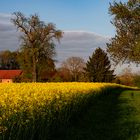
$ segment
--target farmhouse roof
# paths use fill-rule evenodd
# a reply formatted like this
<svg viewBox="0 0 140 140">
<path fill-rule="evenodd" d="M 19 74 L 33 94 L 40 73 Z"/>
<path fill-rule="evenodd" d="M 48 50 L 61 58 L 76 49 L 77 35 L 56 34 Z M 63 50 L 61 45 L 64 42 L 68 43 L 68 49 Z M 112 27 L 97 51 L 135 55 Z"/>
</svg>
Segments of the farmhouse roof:
<svg viewBox="0 0 140 140">
<path fill-rule="evenodd" d="M 21 75 L 22 74 L 22 70 L 0 70 L 0 79 L 12 79 L 16 77 Z"/>
</svg>

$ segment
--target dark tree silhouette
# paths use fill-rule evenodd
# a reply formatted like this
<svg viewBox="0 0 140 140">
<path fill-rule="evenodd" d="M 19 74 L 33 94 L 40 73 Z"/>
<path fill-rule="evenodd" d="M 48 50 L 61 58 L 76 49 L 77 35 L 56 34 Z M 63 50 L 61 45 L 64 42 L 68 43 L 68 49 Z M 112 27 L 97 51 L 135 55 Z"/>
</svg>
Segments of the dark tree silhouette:
<svg viewBox="0 0 140 140">
<path fill-rule="evenodd" d="M 108 54 L 104 52 L 101 48 L 97 48 L 93 53 L 91 57 L 90 56 L 88 61 L 87 61 L 85 70 L 90 82 L 111 82 L 115 77 L 114 73 L 113 75 L 114 71 L 115 70 L 111 70 L 111 65 L 107 55 Z"/>
<path fill-rule="evenodd" d="M 19 69 L 20 67 L 19 63 L 18 62 L 18 52 L 16 51 L 12 52 L 8 50 L 4 50 L 6 51 L 0 51 L 0 69 L 6 70 Z"/>
</svg>

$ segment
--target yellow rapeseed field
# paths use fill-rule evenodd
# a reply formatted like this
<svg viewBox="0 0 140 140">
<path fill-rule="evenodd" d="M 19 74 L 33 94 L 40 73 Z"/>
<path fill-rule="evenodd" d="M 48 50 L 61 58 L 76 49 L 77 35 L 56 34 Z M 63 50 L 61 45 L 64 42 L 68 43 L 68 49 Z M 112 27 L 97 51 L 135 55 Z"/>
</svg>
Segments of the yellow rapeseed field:
<svg viewBox="0 0 140 140">
<path fill-rule="evenodd" d="M 63 126 L 68 123 L 71 118 L 76 114 L 78 115 L 83 109 L 87 107 L 92 98 L 99 94 L 101 94 L 111 89 L 122 88 L 126 88 L 117 84 L 97 83 L 79 83 L 73 82 L 75 83 L 22 83 L 0 84 L 0 140 L 13 139 L 20 139 L 20 140 L 24 139 L 28 140 L 34 139 L 34 137 L 38 137 L 38 139 L 43 139 L 41 138 L 47 139 L 53 131 L 59 127 Z"/>
</svg>

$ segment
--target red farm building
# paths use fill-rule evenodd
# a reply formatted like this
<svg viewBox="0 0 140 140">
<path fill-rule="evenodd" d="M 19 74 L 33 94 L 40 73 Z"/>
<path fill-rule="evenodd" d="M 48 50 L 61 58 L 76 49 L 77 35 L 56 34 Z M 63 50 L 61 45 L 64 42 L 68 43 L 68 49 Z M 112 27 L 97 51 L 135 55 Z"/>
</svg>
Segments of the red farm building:
<svg viewBox="0 0 140 140">
<path fill-rule="evenodd" d="M 12 83 L 15 78 L 20 76 L 22 74 L 22 70 L 0 70 L 0 82 L 3 83 Z"/>
</svg>

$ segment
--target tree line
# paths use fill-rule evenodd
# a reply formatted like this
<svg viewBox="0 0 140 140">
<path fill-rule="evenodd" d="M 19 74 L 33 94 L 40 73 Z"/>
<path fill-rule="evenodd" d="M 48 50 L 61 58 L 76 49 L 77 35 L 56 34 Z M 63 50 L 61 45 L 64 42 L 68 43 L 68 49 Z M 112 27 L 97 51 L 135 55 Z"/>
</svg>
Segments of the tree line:
<svg viewBox="0 0 140 140">
<path fill-rule="evenodd" d="M 140 0 L 128 0 L 128 2 L 116 2 L 110 3 L 109 11 L 113 18 L 111 22 L 116 28 L 116 35 L 110 41 L 107 45 L 107 49 L 106 51 L 99 48 L 96 49 L 86 62 L 80 57 L 71 57 L 64 61 L 59 69 L 56 69 L 55 65 L 55 61 L 54 57 L 56 52 L 55 49 L 55 42 L 57 41 L 59 42 L 63 36 L 63 32 L 57 29 L 53 23 L 46 23 L 40 20 L 39 16 L 37 14 L 26 17 L 23 13 L 19 12 L 13 13 L 12 23 L 16 26 L 17 30 L 21 32 L 21 41 L 20 50 L 12 52 L 8 50 L 0 52 L 0 69 L 23 69 L 23 74 L 20 81 L 30 81 L 34 82 L 39 81 L 79 81 L 102 82 L 112 82 L 115 78 L 114 71 L 111 67 L 111 59 L 116 65 L 119 63 L 127 63 L 132 62 L 138 64 L 140 63 L 140 17 Z"/>
<path fill-rule="evenodd" d="M 48 81 L 63 82 L 81 81 L 87 82 L 85 81 L 94 82 L 110 82 L 115 79 L 114 70 L 111 70 L 111 64 L 106 52 L 100 48 L 97 48 L 90 58 L 89 56 L 89 60 L 86 62 L 80 57 L 75 57 L 73 56 L 66 59 L 66 60 L 62 62 L 61 66 L 58 68 L 56 68 L 53 60 L 52 59 L 46 60 L 48 61 L 46 66 L 45 67 L 45 62 L 43 63 L 44 65 L 41 65 L 40 63 L 41 68 L 41 72 L 39 73 L 37 73 L 37 77 L 36 81 L 41 82 L 45 81 L 44 82 Z M 17 69 L 22 68 L 23 63 L 20 63 L 24 61 L 22 60 L 21 62 L 21 59 L 24 59 L 20 56 L 25 55 L 21 53 L 23 52 L 16 52 L 18 51 L 13 52 L 7 51 L 2 51 L 0 54 L 0 69 Z M 28 81 L 33 81 L 31 71 L 28 71 L 28 62 L 23 62 L 27 65 L 26 66 L 23 70 L 23 73 L 21 81 L 25 81 L 30 82 Z"/>
</svg>

